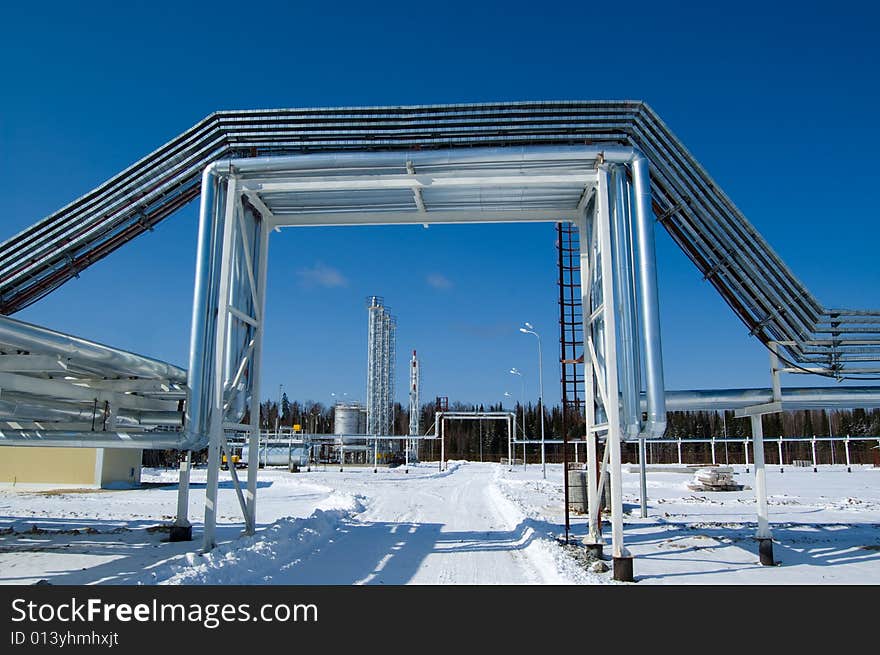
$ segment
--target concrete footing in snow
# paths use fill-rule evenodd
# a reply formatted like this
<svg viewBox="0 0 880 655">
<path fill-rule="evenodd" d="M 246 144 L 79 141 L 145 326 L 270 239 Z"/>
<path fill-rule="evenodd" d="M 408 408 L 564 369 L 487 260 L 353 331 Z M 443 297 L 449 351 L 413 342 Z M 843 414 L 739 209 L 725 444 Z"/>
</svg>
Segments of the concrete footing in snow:
<svg viewBox="0 0 880 655">
<path fill-rule="evenodd" d="M 633 557 L 631 556 L 613 557 L 613 576 L 614 580 L 624 582 L 634 582 L 633 565 Z"/>
<path fill-rule="evenodd" d="M 758 546 L 760 563 L 765 566 L 774 566 L 775 562 L 773 552 L 773 541 L 769 538 L 760 538 L 758 541 Z"/>
<path fill-rule="evenodd" d="M 173 542 L 192 541 L 192 526 L 188 526 L 172 525 L 169 532 L 169 541 Z"/>
</svg>

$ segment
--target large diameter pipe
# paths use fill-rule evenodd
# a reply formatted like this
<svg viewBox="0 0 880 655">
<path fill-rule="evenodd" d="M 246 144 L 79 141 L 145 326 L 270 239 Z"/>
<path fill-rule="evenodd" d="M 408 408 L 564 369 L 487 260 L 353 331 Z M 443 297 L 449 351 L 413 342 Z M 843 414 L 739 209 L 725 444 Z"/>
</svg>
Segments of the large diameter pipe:
<svg viewBox="0 0 880 655">
<path fill-rule="evenodd" d="M 93 406 L 74 405 L 51 400 L 44 401 L 27 394 L 12 394 L 4 390 L 0 402 L 0 420 L 27 421 L 52 421 L 75 422 L 89 422 L 94 420 L 100 423 L 103 419 L 103 402 L 97 409 Z"/>
<path fill-rule="evenodd" d="M 166 379 L 172 382 L 183 383 L 186 379 L 186 371 L 171 364 L 94 342 L 8 317 L 0 315 L 0 343 L 8 344 L 22 351 L 55 355 L 63 359 L 82 360 L 105 370 L 108 369 L 134 377 Z"/>
<path fill-rule="evenodd" d="M 217 165 L 210 165 L 203 170 L 197 250 L 188 375 L 188 385 L 190 392 L 186 420 L 188 440 L 192 441 L 192 450 L 199 450 L 206 445 L 209 437 L 206 414 L 211 398 L 210 365 L 206 366 L 206 353 L 211 353 L 216 320 L 209 311 L 209 300 L 215 295 L 212 282 L 217 277 L 213 275 L 217 262 L 216 252 L 220 238 L 215 225 L 215 204 L 222 196 L 217 188 L 219 181 L 215 172 Z"/>
<path fill-rule="evenodd" d="M 818 409 L 880 408 L 880 387 L 808 387 L 806 388 L 782 388 L 781 393 L 783 406 L 785 410 Z M 685 390 L 665 392 L 666 410 L 671 411 L 711 411 L 734 410 L 746 407 L 770 403 L 774 400 L 772 388 L 745 389 Z M 643 410 L 647 409 L 647 399 L 643 393 L 641 401 Z"/>
<path fill-rule="evenodd" d="M 637 437 L 641 430 L 641 413 L 638 400 L 641 381 L 638 352 L 637 319 L 638 312 L 634 303 L 633 286 L 635 279 L 632 274 L 630 239 L 628 189 L 625 173 L 621 165 L 612 167 L 610 189 L 612 196 L 611 228 L 613 232 L 615 303 L 619 315 L 618 328 L 620 367 L 620 389 L 622 401 L 622 419 L 624 435 L 628 438 Z"/>
<path fill-rule="evenodd" d="M 96 407 L 71 404 L 34 397 L 23 394 L 11 394 L 4 391 L 0 403 L 0 420 L 40 421 L 51 422 L 49 421 L 74 423 L 76 422 L 102 424 L 104 413 L 103 403 Z M 116 427 L 140 426 L 147 427 L 153 426 L 182 427 L 184 420 L 182 412 L 172 411 L 141 411 L 121 410 L 116 415 Z"/>
<path fill-rule="evenodd" d="M 64 399 L 77 400 L 91 403 L 96 399 L 100 402 L 108 401 L 115 410 L 124 407 L 130 409 L 152 411 L 174 411 L 177 406 L 177 402 L 173 400 L 164 400 L 110 391 L 97 390 L 61 381 L 0 372 L 0 388 L 11 390 L 21 395 L 33 395 L 38 403 L 38 397 L 47 397 L 51 399 Z"/>
<path fill-rule="evenodd" d="M 656 274 L 655 239 L 651 206 L 650 176 L 648 160 L 640 153 L 636 153 L 632 163 L 635 204 L 635 228 L 639 277 L 638 292 L 640 299 L 640 318 L 644 341 L 644 363 L 646 384 L 647 422 L 644 431 L 647 438 L 661 438 L 666 430 L 666 409 L 659 312 L 659 301 Z"/>
<path fill-rule="evenodd" d="M 173 432 L 160 432 L 82 431 L 54 430 L 14 430 L 0 429 L 0 446 L 33 447 L 119 448 L 132 449 L 180 449 L 183 433 Z"/>
</svg>

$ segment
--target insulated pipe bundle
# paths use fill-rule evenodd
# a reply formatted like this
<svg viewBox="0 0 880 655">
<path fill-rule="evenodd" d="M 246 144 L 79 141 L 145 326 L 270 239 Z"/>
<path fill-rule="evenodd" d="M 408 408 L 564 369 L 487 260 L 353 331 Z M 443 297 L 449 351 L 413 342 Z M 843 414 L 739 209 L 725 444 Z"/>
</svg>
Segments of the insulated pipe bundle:
<svg viewBox="0 0 880 655">
<path fill-rule="evenodd" d="M 609 184 L 615 307 L 617 314 L 617 346 L 622 438 L 662 438 L 666 427 L 666 410 L 659 321 L 659 304 L 657 290 L 653 221 L 647 161 L 640 152 L 628 148 L 608 149 L 603 152 L 604 161 L 611 163 Z M 628 163 L 631 170 L 632 184 L 628 179 L 624 163 Z M 644 411 L 639 400 L 643 395 L 646 399 Z M 597 333 L 594 343 L 601 344 L 602 340 Z M 646 386 L 642 392 L 643 379 Z"/>
<path fill-rule="evenodd" d="M 177 383 L 185 383 L 187 375 L 185 370 L 163 362 L 94 342 L 0 315 L 0 347 L 7 351 L 11 349 L 24 352 L 46 354 L 57 358 L 59 362 L 75 361 L 84 366 L 92 366 L 105 373 L 111 371 L 121 376 L 164 379 Z"/>
<path fill-rule="evenodd" d="M 222 250 L 222 232 L 216 229 L 212 221 L 200 220 L 198 236 L 188 375 L 188 384 L 192 398 L 211 398 L 213 394 L 213 377 L 205 365 L 202 353 L 213 351 L 216 337 L 216 314 L 208 310 L 217 291 Z M 205 169 L 202 181 L 201 204 L 200 216 L 219 216 L 225 214 L 226 180 L 213 175 L 210 167 Z M 187 404 L 186 424 L 189 434 L 206 439 L 210 429 L 206 402 L 191 403 Z"/>
<path fill-rule="evenodd" d="M 0 245 L 0 312 L 8 314 L 27 306 L 160 221 L 199 194 L 198 178 L 205 166 L 223 158 L 328 152 L 392 150 L 412 152 L 432 149 L 586 144 L 623 145 L 638 147 L 651 162 L 652 200 L 656 217 L 753 334 L 764 343 L 779 342 L 788 360 L 829 375 L 868 375 L 880 371 L 880 312 L 824 308 L 802 285 L 665 124 L 645 103 L 628 101 L 575 101 L 567 102 L 528 102 L 398 107 L 329 108 L 217 112 L 87 194 Z"/>
<path fill-rule="evenodd" d="M 0 445 L 53 446 L 110 446 L 120 448 L 181 448 L 186 442 L 180 405 L 186 398 L 186 371 L 161 361 L 5 317 L 0 317 Z"/>
<path fill-rule="evenodd" d="M 215 355 L 223 357 L 223 380 L 231 379 L 231 365 L 239 358 L 213 344 L 211 334 L 219 334 L 211 302 L 219 308 L 249 296 L 243 286 L 235 283 L 236 250 L 230 251 L 231 288 L 208 293 L 208 305 L 201 303 L 206 291 L 217 285 L 218 270 L 206 265 L 204 253 L 219 248 L 217 235 L 228 229 L 226 216 L 236 214 L 231 197 L 256 206 L 276 227 L 288 225 L 424 223 L 450 221 L 576 220 L 578 201 L 594 184 L 597 166 L 609 164 L 614 172 L 614 243 L 617 250 L 609 255 L 618 291 L 615 295 L 622 318 L 624 342 L 613 350 L 626 359 L 619 367 L 626 379 L 623 386 L 627 435 L 653 438 L 664 434 L 665 418 L 649 177 L 644 155 L 629 147 L 539 146 L 436 150 L 417 152 L 347 152 L 228 160 L 206 167 L 200 233 L 200 262 L 194 308 L 190 376 L 193 399 L 188 427 L 199 440 L 207 431 L 208 408 L 213 406 L 209 384 L 217 384 Z M 375 396 L 374 423 L 388 402 L 378 390 L 385 388 L 381 371 L 370 373 L 377 383 L 368 385 L 368 392 Z M 370 340 L 371 372 L 393 349 L 379 336 Z M 649 410 L 644 422 L 637 402 L 645 379 Z M 375 298 L 371 303 L 371 333 L 384 323 L 372 321 L 378 303 Z M 226 199 L 224 204 L 210 199 L 216 187 Z M 630 175 L 636 184 L 635 198 L 631 193 Z"/>
<path fill-rule="evenodd" d="M 638 436 L 642 431 L 640 406 L 637 400 L 641 385 L 640 348 L 638 321 L 640 312 L 636 300 L 637 294 L 635 270 L 633 234 L 630 207 L 630 186 L 626 178 L 626 172 L 623 166 L 618 165 L 611 168 L 610 190 L 612 199 L 612 223 L 613 267 L 615 274 L 615 301 L 618 314 L 618 351 L 620 359 L 618 369 L 620 377 L 622 430 L 623 436 L 629 438 Z"/>
</svg>

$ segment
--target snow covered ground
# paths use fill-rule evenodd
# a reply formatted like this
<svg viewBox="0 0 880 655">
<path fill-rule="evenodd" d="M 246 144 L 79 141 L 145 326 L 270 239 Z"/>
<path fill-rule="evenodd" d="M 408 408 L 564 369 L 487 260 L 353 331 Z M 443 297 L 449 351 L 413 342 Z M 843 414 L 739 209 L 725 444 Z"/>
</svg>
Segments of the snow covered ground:
<svg viewBox="0 0 880 655">
<path fill-rule="evenodd" d="M 611 583 L 611 573 L 592 573 L 555 540 L 563 531 L 562 466 L 550 464 L 546 481 L 538 465 L 512 468 L 496 464 L 453 462 L 441 473 L 435 463 L 395 469 L 348 468 L 343 472 L 331 467 L 293 474 L 279 468 L 259 472 L 257 535 L 241 538 L 242 518 L 228 471 L 221 474 L 218 547 L 209 554 L 197 554 L 198 542 L 168 544 L 162 524 L 174 519 L 177 471 L 144 469 L 142 488 L 129 490 L 53 490 L 0 487 L 0 583 L 27 584 L 43 579 L 55 584 L 574 584 Z M 649 518 L 639 519 L 637 473 L 624 472 L 625 537 L 635 557 L 636 578 L 641 584 L 880 583 L 880 469 L 822 466 L 817 474 L 810 469 L 768 469 L 771 518 L 779 567 L 762 567 L 756 562 L 754 492 L 693 492 L 685 486 L 692 476 L 663 466 L 648 472 Z M 204 499 L 205 469 L 194 470 L 190 512 L 198 539 Z M 585 533 L 585 518 L 573 515 L 572 534 L 577 539 Z M 736 481 L 751 486 L 753 476 L 736 466 Z"/>
</svg>

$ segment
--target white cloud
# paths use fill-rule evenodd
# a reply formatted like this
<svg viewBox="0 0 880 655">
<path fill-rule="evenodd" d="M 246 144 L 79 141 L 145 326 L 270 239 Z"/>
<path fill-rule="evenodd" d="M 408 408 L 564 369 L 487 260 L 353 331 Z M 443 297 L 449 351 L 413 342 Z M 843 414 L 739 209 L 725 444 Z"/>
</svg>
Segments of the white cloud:
<svg viewBox="0 0 880 655">
<path fill-rule="evenodd" d="M 440 273 L 432 273 L 427 276 L 426 280 L 429 285 L 434 288 L 443 290 L 453 288 L 453 282 Z"/>
<path fill-rule="evenodd" d="M 328 266 L 318 261 L 314 266 L 307 268 L 300 269 L 296 272 L 300 285 L 307 288 L 320 287 L 330 288 L 337 287 L 343 287 L 348 285 L 348 281 L 344 275 L 337 269 Z"/>
</svg>

